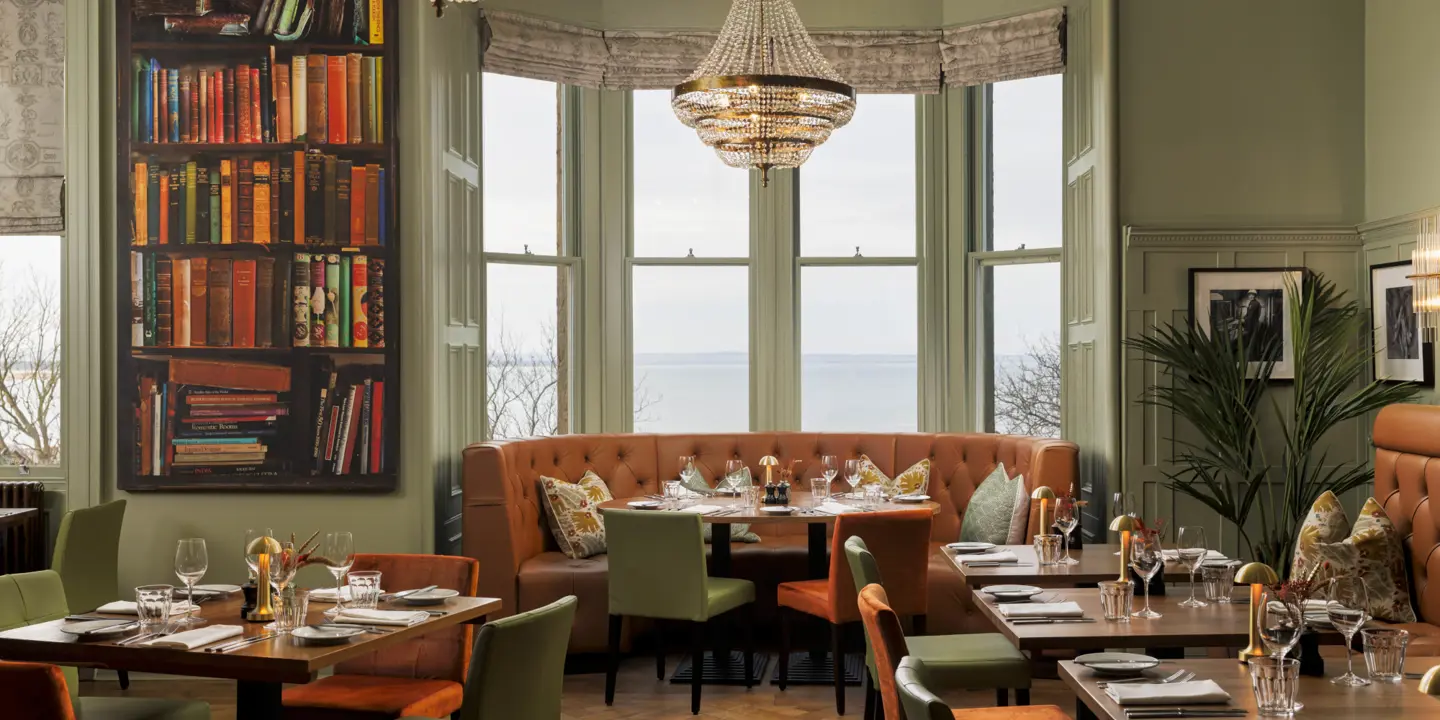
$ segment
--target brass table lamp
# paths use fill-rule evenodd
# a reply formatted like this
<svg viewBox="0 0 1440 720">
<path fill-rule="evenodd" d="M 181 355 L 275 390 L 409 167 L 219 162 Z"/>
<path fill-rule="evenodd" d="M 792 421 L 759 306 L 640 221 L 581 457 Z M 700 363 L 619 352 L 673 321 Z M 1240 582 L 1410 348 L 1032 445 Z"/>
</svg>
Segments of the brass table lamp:
<svg viewBox="0 0 1440 720">
<path fill-rule="evenodd" d="M 1129 573 L 1128 566 L 1129 562 L 1131 533 L 1138 527 L 1137 519 L 1130 515 L 1121 515 L 1113 519 L 1109 529 L 1120 534 L 1120 565 L 1118 581 L 1129 581 Z"/>
<path fill-rule="evenodd" d="M 271 583 L 270 565 L 273 557 L 281 553 L 282 548 L 279 542 L 267 535 L 254 539 L 246 549 L 247 555 L 256 555 L 256 604 L 253 610 L 247 614 L 246 619 L 253 622 L 268 622 L 274 620 L 274 610 Z"/>
<path fill-rule="evenodd" d="M 1250 589 L 1249 632 L 1249 646 L 1239 652 L 1239 661 L 1243 663 L 1253 658 L 1267 655 L 1260 640 L 1257 636 L 1257 616 L 1259 605 L 1262 600 L 1262 593 L 1265 586 L 1277 583 L 1279 579 L 1275 571 L 1265 563 L 1253 562 L 1240 568 L 1235 575 L 1235 583 L 1240 584 L 1248 584 Z"/>
<path fill-rule="evenodd" d="M 1047 510 L 1049 505 L 1055 501 L 1056 496 L 1054 492 L 1050 487 L 1042 485 L 1036 488 L 1030 496 L 1032 500 L 1040 500 L 1040 513 L 1039 511 L 1037 534 L 1042 535 L 1051 534 L 1048 532 L 1050 525 L 1047 521 Z"/>
</svg>

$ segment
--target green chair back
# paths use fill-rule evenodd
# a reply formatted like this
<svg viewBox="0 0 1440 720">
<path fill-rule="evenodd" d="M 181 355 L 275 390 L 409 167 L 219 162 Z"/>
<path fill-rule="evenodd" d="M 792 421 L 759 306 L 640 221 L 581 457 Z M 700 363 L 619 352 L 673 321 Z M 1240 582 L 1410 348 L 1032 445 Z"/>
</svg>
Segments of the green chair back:
<svg viewBox="0 0 1440 720">
<path fill-rule="evenodd" d="M 878 564 L 862 538 L 858 536 L 852 536 L 844 542 L 844 550 L 856 589 L 856 593 L 870 584 L 882 584 Z M 865 634 L 866 652 L 866 664 L 872 683 L 877 682 L 873 651 L 868 634 Z"/>
<path fill-rule="evenodd" d="M 457 717 L 461 720 L 489 720 L 496 717 L 511 720 L 558 720 L 561 715 L 561 700 L 566 653 L 577 604 L 576 596 L 567 596 L 544 607 L 507 617 L 485 624 L 478 633 L 467 679 L 464 703 Z"/>
<path fill-rule="evenodd" d="M 924 686 L 924 663 L 918 658 L 908 656 L 902 659 L 895 673 L 895 680 L 905 720 L 953 720 L 954 716 L 950 708 Z"/>
<path fill-rule="evenodd" d="M 0 576 L 0 631 L 46 622 L 64 617 L 69 614 L 63 582 L 59 574 L 51 570 Z M 66 666 L 62 668 L 72 701 L 77 703 L 78 693 L 78 675 L 75 668 Z"/>
<path fill-rule="evenodd" d="M 98 506 L 73 510 L 66 513 L 61 521 L 51 566 L 61 577 L 69 607 L 81 612 L 89 612 L 102 605 L 118 599 L 118 553 L 126 500 L 120 499 Z"/>
<path fill-rule="evenodd" d="M 608 592 L 609 614 L 701 622 L 708 620 L 707 575 L 701 520 L 697 514 L 628 510 L 607 510 L 604 515 L 608 552 Z"/>
</svg>

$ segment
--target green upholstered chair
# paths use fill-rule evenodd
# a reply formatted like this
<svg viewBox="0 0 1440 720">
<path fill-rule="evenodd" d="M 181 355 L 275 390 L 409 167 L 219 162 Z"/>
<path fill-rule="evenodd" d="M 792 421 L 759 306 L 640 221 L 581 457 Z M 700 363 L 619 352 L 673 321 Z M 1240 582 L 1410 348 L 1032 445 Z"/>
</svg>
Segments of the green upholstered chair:
<svg viewBox="0 0 1440 720">
<path fill-rule="evenodd" d="M 687 622 L 691 625 L 692 649 L 692 714 L 699 712 L 706 625 L 710 619 L 734 610 L 747 612 L 742 622 L 746 639 L 744 661 L 747 687 L 751 686 L 754 647 L 752 605 L 755 598 L 755 585 L 748 580 L 708 577 L 701 519 L 696 514 L 652 511 L 608 510 L 604 515 L 608 549 L 609 657 L 606 685 L 606 705 L 613 704 L 623 621 L 625 616 Z"/>
<path fill-rule="evenodd" d="M 43 571 L 0 576 L 0 631 L 55 620 L 69 614 L 62 581 L 56 571 Z M 78 677 L 75 668 L 63 667 L 63 674 L 77 718 L 81 720 L 93 719 L 116 720 L 208 720 L 210 713 L 208 704 L 201 702 L 152 699 L 78 697 Z"/>
<path fill-rule="evenodd" d="M 90 612 L 102 605 L 118 599 L 118 551 L 126 501 L 122 498 L 99 506 L 70 510 L 61 520 L 50 568 L 59 573 L 63 583 L 68 606 L 75 612 Z M 118 671 L 122 690 L 129 685 L 128 672 Z"/>
<path fill-rule="evenodd" d="M 998 706 L 1009 705 L 1009 689 L 1014 689 L 1017 705 L 1029 705 L 1031 681 L 1029 661 L 999 633 L 975 633 L 977 634 L 906 637 L 908 655 L 922 660 L 928 669 L 928 676 L 938 687 L 946 689 L 996 689 Z M 870 584 L 883 584 L 876 560 L 860 536 L 846 539 L 844 548 L 857 591 Z M 867 667 L 865 701 L 865 719 L 870 720 L 876 716 L 880 702 L 873 650 L 867 637 Z"/>
<path fill-rule="evenodd" d="M 953 711 L 926 687 L 928 678 L 931 674 L 926 663 L 915 657 L 903 657 L 894 672 L 894 681 L 899 698 L 904 720 L 1024 720 L 1068 720 L 1068 716 L 1056 706 L 1033 706 L 1018 708 L 981 708 Z"/>
</svg>

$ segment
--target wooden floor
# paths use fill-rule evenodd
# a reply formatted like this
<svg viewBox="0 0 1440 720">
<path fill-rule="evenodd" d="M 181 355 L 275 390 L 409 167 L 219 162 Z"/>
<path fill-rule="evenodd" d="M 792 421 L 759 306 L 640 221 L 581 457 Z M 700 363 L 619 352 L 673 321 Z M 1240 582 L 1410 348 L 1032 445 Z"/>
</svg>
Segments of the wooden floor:
<svg viewBox="0 0 1440 720">
<path fill-rule="evenodd" d="M 567 676 L 564 688 L 563 716 L 564 720 L 652 720 L 689 718 L 689 687 L 656 681 L 652 659 L 631 659 L 622 666 L 614 707 L 603 704 L 604 674 L 579 674 Z M 836 718 L 832 687 L 791 687 L 783 692 L 768 684 L 751 689 L 708 686 L 704 689 L 701 717 L 728 720 L 816 720 Z M 187 698 L 210 702 L 213 720 L 235 720 L 234 682 L 205 680 L 133 680 L 129 691 L 121 691 L 116 682 L 103 679 L 82 682 L 81 695 Z M 1074 695 L 1058 680 L 1037 680 L 1031 694 L 1034 704 L 1054 704 L 1074 715 Z M 954 708 L 993 706 L 994 692 L 962 692 L 944 696 Z M 846 718 L 860 720 L 863 692 L 858 687 L 848 690 Z"/>
</svg>

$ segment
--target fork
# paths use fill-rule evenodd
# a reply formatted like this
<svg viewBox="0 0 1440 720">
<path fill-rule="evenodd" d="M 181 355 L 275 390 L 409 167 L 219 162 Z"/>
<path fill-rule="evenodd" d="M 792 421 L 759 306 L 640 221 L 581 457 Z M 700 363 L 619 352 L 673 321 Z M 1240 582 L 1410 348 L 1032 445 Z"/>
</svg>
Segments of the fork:
<svg viewBox="0 0 1440 720">
<path fill-rule="evenodd" d="M 1195 676 L 1195 672 L 1182 669 L 1177 671 L 1171 675 L 1161 679 L 1143 678 L 1124 679 L 1097 683 L 1097 687 L 1104 688 L 1114 684 L 1167 684 L 1187 681 L 1191 679 Z"/>
</svg>

